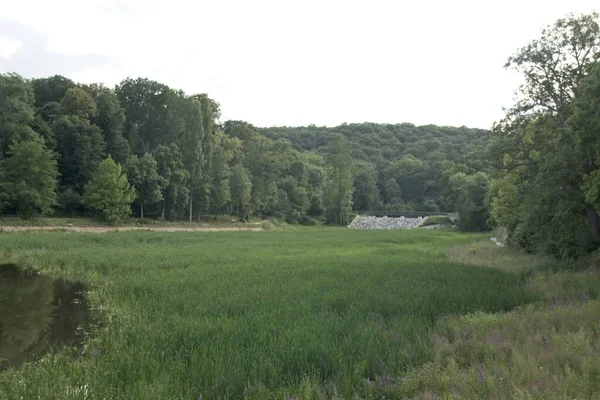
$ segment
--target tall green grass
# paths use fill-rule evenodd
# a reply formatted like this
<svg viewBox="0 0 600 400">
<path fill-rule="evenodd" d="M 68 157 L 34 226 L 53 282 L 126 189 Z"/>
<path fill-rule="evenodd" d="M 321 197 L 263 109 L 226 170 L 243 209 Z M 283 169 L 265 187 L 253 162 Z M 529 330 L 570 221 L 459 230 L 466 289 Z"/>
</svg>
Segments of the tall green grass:
<svg viewBox="0 0 600 400">
<path fill-rule="evenodd" d="M 450 261 L 445 253 L 452 246 L 470 243 L 480 236 L 438 231 L 362 231 L 326 228 L 300 228 L 290 231 L 215 233 L 166 233 L 138 232 L 95 234 L 55 232 L 0 233 L 0 263 L 15 262 L 36 268 L 47 274 L 81 280 L 91 285 L 90 299 L 102 322 L 95 336 L 87 342 L 82 355 L 61 348 L 37 362 L 0 374 L 0 398 L 108 398 L 165 399 L 226 397 L 279 398 L 292 394 L 303 398 L 367 396 L 371 388 L 368 382 L 388 376 L 401 376 L 434 357 L 430 333 L 436 321 L 443 315 L 503 311 L 535 299 L 518 276 L 499 270 L 477 267 Z"/>
</svg>

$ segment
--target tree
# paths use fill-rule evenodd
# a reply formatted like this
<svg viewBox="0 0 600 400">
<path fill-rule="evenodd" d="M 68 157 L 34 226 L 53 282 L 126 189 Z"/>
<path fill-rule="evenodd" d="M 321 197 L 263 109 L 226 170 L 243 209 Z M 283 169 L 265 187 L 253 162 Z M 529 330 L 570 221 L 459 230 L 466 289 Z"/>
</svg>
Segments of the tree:
<svg viewBox="0 0 600 400">
<path fill-rule="evenodd" d="M 459 216 L 459 227 L 464 230 L 470 230 L 475 231 L 488 229 L 489 210 L 487 204 L 488 200 L 489 182 L 488 176 L 482 172 L 478 172 L 472 175 L 467 175 L 463 173 L 458 173 L 452 176 L 450 180 L 451 184 L 455 187 L 459 194 L 455 207 Z"/>
<path fill-rule="evenodd" d="M 385 183 L 384 190 L 386 203 L 391 204 L 397 204 L 402 202 L 402 193 L 400 187 L 397 182 L 395 178 L 389 178 Z"/>
<path fill-rule="evenodd" d="M 66 93 L 68 89 L 78 86 L 71 80 L 61 75 L 55 75 L 47 78 L 33 79 L 31 82 L 35 96 L 35 107 L 40 108 L 49 103 L 59 103 Z"/>
<path fill-rule="evenodd" d="M 416 204 L 422 204 L 431 185 L 429 181 L 430 171 L 426 162 L 410 154 L 408 154 L 396 161 L 389 163 L 385 169 L 383 174 L 387 183 L 391 177 L 394 179 L 402 190 L 402 200 L 409 203 L 411 200 Z"/>
<path fill-rule="evenodd" d="M 376 209 L 380 201 L 379 190 L 377 186 L 378 178 L 376 169 L 372 164 L 360 163 L 354 177 L 354 190 L 353 205 L 356 210 L 371 210 Z"/>
<path fill-rule="evenodd" d="M 118 98 L 113 91 L 101 85 L 90 85 L 85 88 L 96 104 L 97 112 L 91 121 L 101 129 L 106 143 L 106 153 L 112 157 L 117 162 L 122 164 L 126 162 L 130 152 L 130 146 L 124 135 L 125 115 Z"/>
<path fill-rule="evenodd" d="M 20 141 L 35 140 L 36 136 L 34 131 L 30 127 L 34 120 L 34 109 L 33 104 L 34 98 L 31 86 L 18 75 L 14 74 L 0 74 L 0 159 L 5 156 L 10 146 Z"/>
<path fill-rule="evenodd" d="M 240 221 L 247 221 L 251 213 L 250 203 L 252 191 L 252 184 L 250 179 L 250 175 L 247 169 L 240 164 L 236 164 L 231 171 L 231 189 L 230 187 L 232 209 L 235 215 L 239 217 Z"/>
<path fill-rule="evenodd" d="M 144 219 L 144 205 L 153 205 L 164 199 L 162 191 L 166 184 L 166 179 L 159 175 L 157 171 L 157 162 L 151 154 L 147 153 L 143 156 L 138 158 L 135 154 L 128 159 L 125 167 L 129 181 L 136 192 L 136 199 L 140 207 L 140 216 Z"/>
<path fill-rule="evenodd" d="M 96 115 L 96 105 L 93 99 L 81 88 L 72 88 L 67 90 L 60 102 L 61 114 L 66 115 L 73 115 L 85 119 L 89 119 Z"/>
<path fill-rule="evenodd" d="M 584 119 L 576 117 L 586 115 L 580 107 L 585 101 L 585 83 L 591 67 L 600 57 L 600 27 L 597 14 L 585 15 L 569 15 L 543 30 L 541 37 L 522 48 L 508 60 L 507 66 L 523 73 L 526 82 L 518 89 L 518 100 L 500 123 L 494 127 L 495 136 L 489 147 L 488 158 L 495 169 L 495 178 L 491 186 L 492 214 L 497 223 L 510 223 L 509 240 L 529 250 L 549 253 L 562 258 L 572 258 L 594 249 L 600 242 L 600 219 L 587 190 L 596 186 L 592 183 L 595 166 L 593 151 L 594 134 L 589 125 L 589 113 Z M 580 229 L 587 223 L 589 229 Z"/>
<path fill-rule="evenodd" d="M 166 114 L 178 110 L 173 110 L 173 104 L 170 99 L 177 95 L 167 86 L 158 82 L 143 78 L 133 79 L 128 78 L 120 83 L 116 88 L 116 94 L 124 111 L 126 120 L 125 127 L 125 134 L 132 146 L 134 153 L 140 155 L 154 151 L 159 144 L 165 144 L 172 140 L 167 140 L 171 131 L 180 129 L 180 123 L 173 121 L 169 122 Z"/>
<path fill-rule="evenodd" d="M 17 211 L 21 218 L 30 218 L 38 214 L 45 215 L 50 214 L 56 198 L 55 188 L 58 174 L 57 165 L 52 152 L 45 147 L 42 138 L 38 136 L 33 140 L 29 140 L 16 143 L 9 147 L 8 157 L 0 163 L 3 177 L 2 188 L 9 202 Z"/>
<path fill-rule="evenodd" d="M 299 223 L 306 214 L 310 206 L 310 202 L 306 188 L 298 183 L 297 179 L 291 176 L 289 176 L 279 181 L 279 204 L 280 216 L 289 223 Z"/>
<path fill-rule="evenodd" d="M 224 146 L 227 139 L 222 135 L 218 135 L 216 141 L 213 152 L 210 172 L 211 178 L 210 204 L 212 209 L 215 214 L 215 219 L 220 211 L 230 202 L 231 198 L 230 186 L 231 170 L 229 165 L 232 155 Z"/>
<path fill-rule="evenodd" d="M 307 174 L 308 176 L 308 196 L 310 204 L 308 214 L 312 216 L 320 215 L 322 212 L 324 207 L 323 203 L 324 191 L 326 180 L 326 173 L 325 169 L 318 165 L 308 164 Z"/>
<path fill-rule="evenodd" d="M 96 166 L 103 158 L 105 154 L 105 143 L 100 129 L 96 126 L 91 124 L 86 120 L 74 115 L 69 115 L 58 118 L 52 125 L 52 129 L 56 136 L 57 146 L 57 150 L 60 155 L 59 162 L 59 167 L 62 178 L 62 185 L 72 187 L 77 191 L 81 193 L 85 185 L 89 180 Z"/>
<path fill-rule="evenodd" d="M 163 199 L 161 213 L 161 219 L 165 219 L 166 214 L 170 219 L 177 210 L 185 207 L 188 197 L 189 191 L 187 184 L 190 175 L 185 169 L 182 160 L 181 152 L 176 144 L 172 143 L 167 146 L 163 145 L 159 145 L 155 151 L 154 156 L 157 163 L 157 171 L 164 181 L 162 196 Z"/>
<path fill-rule="evenodd" d="M 135 198 L 135 189 L 130 186 L 125 173 L 123 173 L 120 165 L 114 162 L 109 155 L 105 160 L 99 163 L 91 178 L 90 182 L 86 185 L 82 201 L 86 206 L 101 213 L 104 219 L 112 223 L 116 223 L 124 221 L 131 214 L 131 205 Z"/>
<path fill-rule="evenodd" d="M 329 179 L 326 188 L 325 200 L 326 222 L 330 224 L 341 225 L 347 225 L 350 221 L 350 216 L 352 208 L 353 180 L 353 161 L 350 155 L 348 143 L 342 137 L 336 137 L 330 147 L 330 152 L 327 159 L 329 170 Z"/>
</svg>

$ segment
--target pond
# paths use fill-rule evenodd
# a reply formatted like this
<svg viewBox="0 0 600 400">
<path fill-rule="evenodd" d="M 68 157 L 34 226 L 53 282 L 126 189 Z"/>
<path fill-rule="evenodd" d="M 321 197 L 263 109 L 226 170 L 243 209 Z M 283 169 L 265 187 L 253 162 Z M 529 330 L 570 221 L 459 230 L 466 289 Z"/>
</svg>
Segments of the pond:
<svg viewBox="0 0 600 400">
<path fill-rule="evenodd" d="M 89 301 L 85 295 L 86 287 L 84 283 L 51 278 L 35 271 L 22 269 L 14 264 L 1 264 L 0 269 L 0 371 L 31 361 L 59 346 L 80 348 L 91 324 Z"/>
</svg>

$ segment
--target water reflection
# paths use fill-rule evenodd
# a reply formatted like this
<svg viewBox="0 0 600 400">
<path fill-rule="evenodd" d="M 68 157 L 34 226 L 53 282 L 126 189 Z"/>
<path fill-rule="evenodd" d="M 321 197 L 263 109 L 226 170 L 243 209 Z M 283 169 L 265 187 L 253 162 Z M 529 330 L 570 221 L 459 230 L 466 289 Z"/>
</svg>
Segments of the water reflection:
<svg viewBox="0 0 600 400">
<path fill-rule="evenodd" d="M 85 287 L 82 283 L 62 280 L 55 280 L 35 272 L 22 270 L 13 264 L 0 265 L 0 370 L 19 365 L 40 356 L 55 346 L 80 346 L 90 323 L 89 303 L 84 294 Z"/>
</svg>

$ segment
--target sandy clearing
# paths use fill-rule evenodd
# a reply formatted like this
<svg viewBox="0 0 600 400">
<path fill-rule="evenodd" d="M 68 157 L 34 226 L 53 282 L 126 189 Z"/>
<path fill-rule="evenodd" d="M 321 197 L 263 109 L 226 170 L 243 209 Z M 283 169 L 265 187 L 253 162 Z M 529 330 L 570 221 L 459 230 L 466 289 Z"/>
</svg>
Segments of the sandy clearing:
<svg viewBox="0 0 600 400">
<path fill-rule="evenodd" d="M 259 227 L 149 227 L 128 226 L 114 227 L 95 227 L 91 226 L 87 227 L 44 226 L 0 226 L 0 232 L 12 232 L 35 231 L 53 231 L 58 230 L 71 232 L 92 233 L 125 232 L 123 231 L 142 231 L 165 232 L 253 232 L 264 231 Z"/>
</svg>

